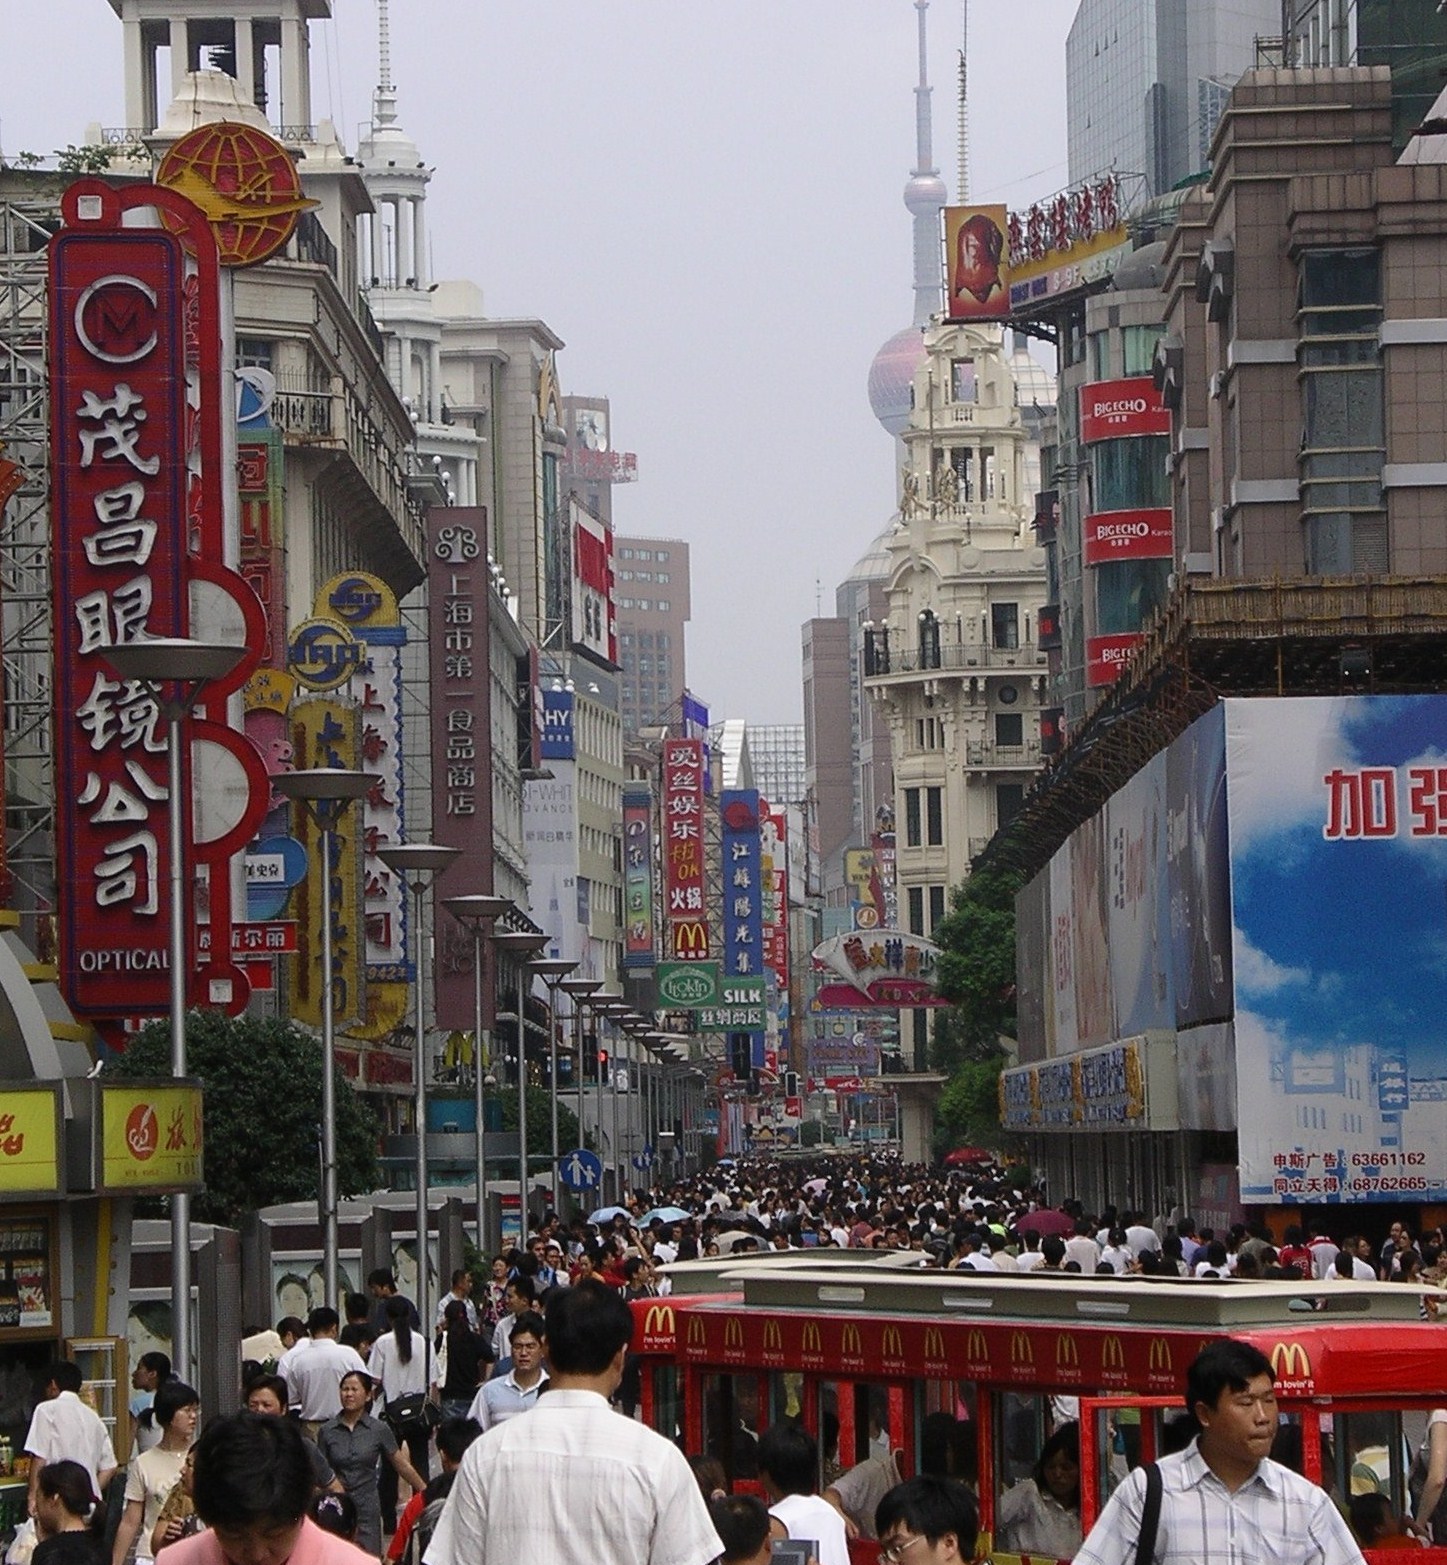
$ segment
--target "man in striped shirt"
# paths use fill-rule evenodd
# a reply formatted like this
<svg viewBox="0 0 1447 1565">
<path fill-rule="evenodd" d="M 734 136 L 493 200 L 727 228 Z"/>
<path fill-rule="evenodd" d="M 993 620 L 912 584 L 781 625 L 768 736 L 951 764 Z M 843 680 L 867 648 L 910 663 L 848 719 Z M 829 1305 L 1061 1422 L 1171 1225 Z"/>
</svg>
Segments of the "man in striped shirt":
<svg viewBox="0 0 1447 1565">
<path fill-rule="evenodd" d="M 1279 1425 L 1271 1363 L 1252 1345 L 1224 1337 L 1207 1345 L 1188 1369 L 1185 1401 L 1202 1429 L 1185 1451 L 1161 1458 L 1162 1500 L 1153 1556 L 1155 1565 L 1361 1565 L 1364 1559 L 1344 1520 L 1325 1491 L 1268 1456 Z M 1141 1533 L 1147 1470 L 1139 1466 L 1119 1485 L 1075 1558 L 1076 1565 L 1132 1565 Z"/>
</svg>

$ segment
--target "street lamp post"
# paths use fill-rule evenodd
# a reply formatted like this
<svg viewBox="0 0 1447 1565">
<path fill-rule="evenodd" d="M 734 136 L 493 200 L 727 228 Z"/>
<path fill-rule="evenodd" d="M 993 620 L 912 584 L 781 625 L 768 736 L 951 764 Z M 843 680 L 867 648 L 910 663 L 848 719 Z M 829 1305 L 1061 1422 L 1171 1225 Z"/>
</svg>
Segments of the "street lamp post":
<svg viewBox="0 0 1447 1565">
<path fill-rule="evenodd" d="M 558 1114 L 556 1004 L 559 984 L 577 969 L 578 963 L 565 958 L 537 957 L 528 962 L 531 970 L 543 979 L 549 991 L 549 1091 L 550 1097 L 552 1172 L 551 1177 L 553 1211 L 561 1210 L 559 1163 L 560 1157 Z"/>
<path fill-rule="evenodd" d="M 424 1002 L 426 983 L 426 946 L 423 923 L 424 894 L 432 880 L 452 864 L 462 850 L 443 845 L 428 843 L 401 843 L 380 849 L 379 854 L 385 864 L 409 883 L 414 896 L 416 944 L 415 983 L 414 1113 L 416 1144 L 417 1309 L 422 1326 L 430 1342 L 432 1322 L 429 1293 L 428 1211 L 428 1184 L 426 1138 L 426 1068 Z"/>
<path fill-rule="evenodd" d="M 527 1085 L 525 1029 L 525 1003 L 532 976 L 528 961 L 549 942 L 546 934 L 536 930 L 512 930 L 493 934 L 493 946 L 503 948 L 517 959 L 517 1064 L 520 1212 L 523 1240 L 528 1237 L 528 1167 L 526 1090 Z"/>
<path fill-rule="evenodd" d="M 473 1051 L 475 1130 L 477 1236 L 478 1249 L 487 1255 L 485 1105 L 486 1063 L 490 1050 L 485 1048 L 484 969 L 483 955 L 485 934 L 498 918 L 515 908 L 510 899 L 499 895 L 479 893 L 445 898 L 442 904 L 458 921 L 472 930 L 474 963 L 474 1030 Z"/>
<path fill-rule="evenodd" d="M 170 914 L 168 955 L 172 1077 L 183 1078 L 187 1071 L 186 1020 L 186 921 L 185 828 L 189 801 L 183 799 L 183 724 L 208 684 L 227 678 L 248 654 L 245 646 L 180 638 L 151 638 L 108 647 L 103 655 L 123 680 L 147 685 L 167 723 L 168 785 L 167 789 Z M 191 1372 L 190 1285 L 190 1194 L 180 1191 L 172 1197 L 173 1300 L 172 1344 L 174 1358 L 183 1377 Z"/>
<path fill-rule="evenodd" d="M 362 798 L 380 779 L 377 775 L 355 770 L 320 768 L 276 774 L 271 781 L 278 794 L 302 805 L 318 833 L 322 871 L 321 938 L 322 1030 L 322 1166 L 318 1202 L 323 1241 L 324 1298 L 327 1305 L 340 1310 L 335 1059 L 334 966 L 332 916 L 331 839 L 349 802 Z"/>
<path fill-rule="evenodd" d="M 601 981 L 577 977 L 565 977 L 559 987 L 569 995 L 572 1009 L 572 1021 L 577 1121 L 580 1147 L 586 1145 L 584 1129 L 584 1091 L 582 1014 L 585 1002 L 598 993 L 602 988 Z"/>
</svg>

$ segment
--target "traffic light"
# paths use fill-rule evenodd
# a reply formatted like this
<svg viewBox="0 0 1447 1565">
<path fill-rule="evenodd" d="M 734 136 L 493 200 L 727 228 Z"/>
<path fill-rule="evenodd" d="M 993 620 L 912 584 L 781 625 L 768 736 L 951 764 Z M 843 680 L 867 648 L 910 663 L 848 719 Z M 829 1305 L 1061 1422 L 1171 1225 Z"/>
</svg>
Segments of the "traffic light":
<svg viewBox="0 0 1447 1565">
<path fill-rule="evenodd" d="M 784 1073 L 784 1092 L 787 1097 L 799 1097 L 799 1074 L 795 1071 L 789 1070 Z"/>
<path fill-rule="evenodd" d="M 606 1050 L 600 1048 L 597 1052 L 597 1080 L 600 1085 L 606 1080 L 608 1066 L 608 1054 Z"/>
<path fill-rule="evenodd" d="M 732 1073 L 736 1080 L 743 1081 L 749 1077 L 752 1069 L 752 1053 L 751 1038 L 748 1033 L 731 1033 L 729 1037 L 729 1055 Z"/>
</svg>

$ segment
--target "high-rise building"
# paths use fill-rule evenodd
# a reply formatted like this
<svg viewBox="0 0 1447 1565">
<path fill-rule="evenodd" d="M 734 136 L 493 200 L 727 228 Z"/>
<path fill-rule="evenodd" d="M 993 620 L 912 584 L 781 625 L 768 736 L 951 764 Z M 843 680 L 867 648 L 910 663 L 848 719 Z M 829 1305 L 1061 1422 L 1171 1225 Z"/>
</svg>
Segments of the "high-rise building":
<svg viewBox="0 0 1447 1565">
<path fill-rule="evenodd" d="M 1207 166 L 1211 138 L 1234 80 L 1255 63 L 1257 39 L 1280 36 L 1282 0 L 1082 0 L 1066 43 L 1068 158 L 1072 185 L 1104 172 L 1143 176 L 1150 191 L 1158 194 Z"/>
<path fill-rule="evenodd" d="M 749 747 L 754 783 L 771 805 L 799 804 L 807 793 L 804 724 L 757 724 L 749 723 L 748 728 Z"/>
<path fill-rule="evenodd" d="M 1400 153 L 1431 109 L 1447 71 L 1447 19 L 1438 0 L 1373 0 L 1369 3 L 1343 5 L 1342 0 L 1282 0 L 1286 65 L 1297 67 L 1356 65 L 1389 67 L 1392 80 L 1392 134 L 1394 150 Z"/>
<path fill-rule="evenodd" d="M 689 544 L 681 539 L 615 535 L 616 601 L 619 653 L 622 671 L 620 708 L 626 734 L 635 734 L 643 727 L 665 724 L 680 717 L 678 705 L 686 687 L 685 632 L 691 614 Z"/>
</svg>

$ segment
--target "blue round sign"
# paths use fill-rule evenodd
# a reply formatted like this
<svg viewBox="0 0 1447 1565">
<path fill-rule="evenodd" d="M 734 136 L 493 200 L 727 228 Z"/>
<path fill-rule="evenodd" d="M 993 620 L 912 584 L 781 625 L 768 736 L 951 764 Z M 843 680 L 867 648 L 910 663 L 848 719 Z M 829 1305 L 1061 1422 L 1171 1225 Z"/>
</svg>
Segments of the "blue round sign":
<svg viewBox="0 0 1447 1565">
<path fill-rule="evenodd" d="M 564 1154 L 559 1161 L 559 1174 L 563 1184 L 571 1190 L 583 1192 L 599 1190 L 602 1178 L 602 1164 L 597 1155 L 589 1150 L 580 1148 Z"/>
</svg>

